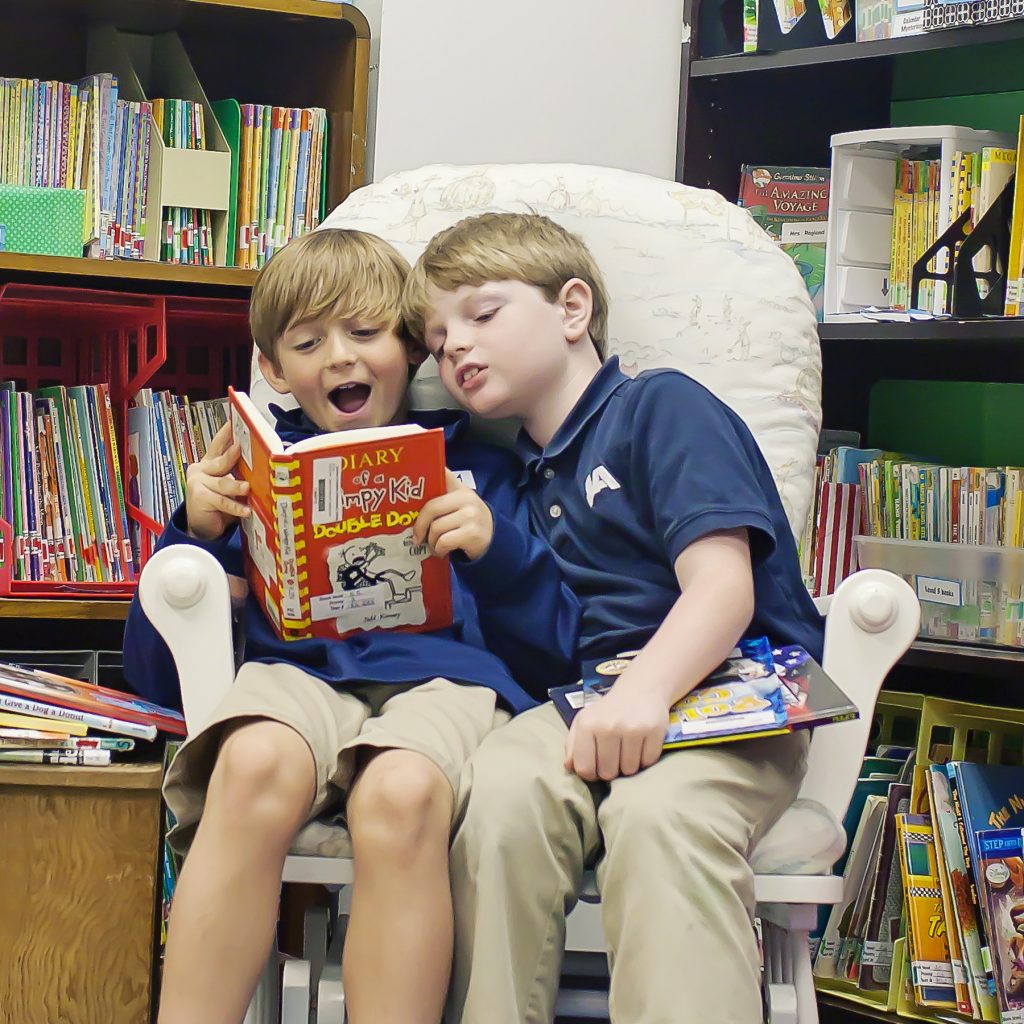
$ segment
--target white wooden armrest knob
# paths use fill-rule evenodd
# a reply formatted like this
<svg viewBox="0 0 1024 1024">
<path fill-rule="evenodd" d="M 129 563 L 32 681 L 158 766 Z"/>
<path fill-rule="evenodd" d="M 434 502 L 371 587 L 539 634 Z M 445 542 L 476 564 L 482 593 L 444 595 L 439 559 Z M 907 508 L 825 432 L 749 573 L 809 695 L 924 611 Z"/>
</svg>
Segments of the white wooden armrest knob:
<svg viewBox="0 0 1024 1024">
<path fill-rule="evenodd" d="M 892 626 L 898 616 L 898 606 L 892 591 L 875 584 L 867 584 L 860 588 L 851 607 L 851 616 L 859 627 L 868 633 L 880 633 Z"/>
<path fill-rule="evenodd" d="M 188 608 L 199 602 L 206 592 L 206 582 L 193 561 L 183 558 L 176 558 L 165 567 L 161 582 L 163 594 L 168 604 L 180 609 Z"/>
<path fill-rule="evenodd" d="M 231 625 L 231 606 L 228 581 L 223 568 L 209 552 L 192 545 L 174 545 L 158 551 L 148 561 L 139 580 L 139 599 L 149 621 L 164 639 L 177 668 L 183 708 L 189 733 L 194 732 L 204 724 L 227 693 L 235 675 Z"/>
</svg>

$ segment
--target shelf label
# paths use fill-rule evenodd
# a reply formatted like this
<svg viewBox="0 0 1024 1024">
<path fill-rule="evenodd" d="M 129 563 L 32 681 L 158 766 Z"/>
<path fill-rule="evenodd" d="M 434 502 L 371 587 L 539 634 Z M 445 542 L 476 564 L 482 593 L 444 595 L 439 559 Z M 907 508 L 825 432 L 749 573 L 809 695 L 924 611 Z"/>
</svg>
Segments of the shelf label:
<svg viewBox="0 0 1024 1024">
<path fill-rule="evenodd" d="M 920 601 L 957 607 L 963 607 L 962 585 L 961 581 L 948 579 L 916 576 L 916 592 Z"/>
<path fill-rule="evenodd" d="M 864 944 L 861 962 L 863 966 L 878 966 L 891 967 L 893 958 L 893 944 L 888 942 L 868 941 Z"/>
</svg>

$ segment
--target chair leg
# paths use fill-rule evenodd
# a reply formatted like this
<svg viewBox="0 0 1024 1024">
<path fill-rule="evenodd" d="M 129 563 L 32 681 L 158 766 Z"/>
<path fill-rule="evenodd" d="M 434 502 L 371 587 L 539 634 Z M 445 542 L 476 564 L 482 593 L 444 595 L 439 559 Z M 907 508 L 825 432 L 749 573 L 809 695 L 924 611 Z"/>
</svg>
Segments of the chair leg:
<svg viewBox="0 0 1024 1024">
<path fill-rule="evenodd" d="M 790 962 L 792 966 L 792 980 L 795 991 L 798 1017 L 798 1024 L 818 1024 L 819 1019 L 810 954 L 809 933 L 806 929 L 794 928 L 788 932 Z"/>
<path fill-rule="evenodd" d="M 292 959 L 285 962 L 283 973 L 281 1005 L 281 1024 L 309 1024 L 311 1003 L 310 964 L 307 960 Z"/>
<path fill-rule="evenodd" d="M 766 1018 L 768 1024 L 803 1024 L 799 1019 L 797 993 L 794 985 L 787 931 L 774 922 L 762 920 L 765 973 L 765 996 Z"/>
<path fill-rule="evenodd" d="M 280 998 L 278 950 L 275 939 L 257 984 L 252 1000 L 244 1018 L 243 1024 L 273 1024 L 277 1021 Z"/>
</svg>

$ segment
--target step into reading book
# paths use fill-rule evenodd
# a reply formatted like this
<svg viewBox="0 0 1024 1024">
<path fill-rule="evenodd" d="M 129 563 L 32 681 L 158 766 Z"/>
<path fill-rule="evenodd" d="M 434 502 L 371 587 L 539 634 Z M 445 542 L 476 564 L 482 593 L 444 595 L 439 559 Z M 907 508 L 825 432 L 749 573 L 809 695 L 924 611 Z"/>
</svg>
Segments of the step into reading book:
<svg viewBox="0 0 1024 1024">
<path fill-rule="evenodd" d="M 242 452 L 235 474 L 248 482 L 250 515 L 242 521 L 247 578 L 251 589 L 281 639 L 342 638 L 360 630 L 389 629 L 419 632 L 442 628 L 452 621 L 449 559 L 431 556 L 427 545 L 415 545 L 411 530 L 424 504 L 445 491 L 444 430 L 405 425 L 327 433 L 286 446 L 246 394 L 228 389 L 233 435 Z"/>
<path fill-rule="evenodd" d="M 730 657 L 697 688 L 672 707 L 664 747 L 674 749 L 779 734 L 859 717 L 856 706 L 802 647 L 790 646 L 772 648 L 766 637 L 742 640 Z M 550 689 L 549 695 L 568 726 L 579 710 L 607 692 L 638 652 L 632 651 L 601 661 L 584 661 L 582 683 Z"/>
</svg>

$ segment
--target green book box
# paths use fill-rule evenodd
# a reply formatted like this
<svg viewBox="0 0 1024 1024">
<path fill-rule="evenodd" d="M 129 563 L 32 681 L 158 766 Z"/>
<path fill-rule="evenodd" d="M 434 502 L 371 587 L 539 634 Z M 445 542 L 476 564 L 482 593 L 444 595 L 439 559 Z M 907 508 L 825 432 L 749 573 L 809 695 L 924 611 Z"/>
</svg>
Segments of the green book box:
<svg viewBox="0 0 1024 1024">
<path fill-rule="evenodd" d="M 85 202 L 85 190 L 50 188 L 15 185 L 0 185 L 0 251 L 57 256 L 82 256 Z"/>
<path fill-rule="evenodd" d="M 938 381 L 880 380 L 871 389 L 869 409 L 869 445 L 887 450 L 905 453 L 910 457 L 959 466 L 1024 466 L 1024 431 L 1021 426 L 1024 409 L 1024 384 Z"/>
</svg>

